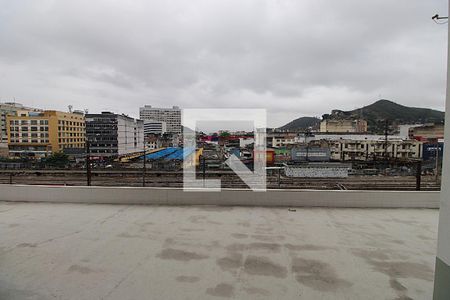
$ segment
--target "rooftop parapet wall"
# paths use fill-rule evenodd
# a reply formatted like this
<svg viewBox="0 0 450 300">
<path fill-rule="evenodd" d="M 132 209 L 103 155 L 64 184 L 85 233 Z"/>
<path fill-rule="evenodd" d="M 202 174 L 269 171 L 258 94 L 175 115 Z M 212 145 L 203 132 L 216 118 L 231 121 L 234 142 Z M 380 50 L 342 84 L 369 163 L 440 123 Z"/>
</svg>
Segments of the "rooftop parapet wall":
<svg viewBox="0 0 450 300">
<path fill-rule="evenodd" d="M 264 192 L 254 192 L 250 190 L 236 189 L 224 189 L 220 192 L 212 192 L 195 190 L 190 191 L 174 188 L 107 187 L 67 187 L 19 185 L 1 185 L 0 201 L 72 203 L 143 204 L 154 205 L 206 205 L 239 206 L 290 207 L 338 207 L 371 208 L 439 208 L 439 192 L 411 191 L 329 191 L 307 190 L 268 190 Z"/>
</svg>

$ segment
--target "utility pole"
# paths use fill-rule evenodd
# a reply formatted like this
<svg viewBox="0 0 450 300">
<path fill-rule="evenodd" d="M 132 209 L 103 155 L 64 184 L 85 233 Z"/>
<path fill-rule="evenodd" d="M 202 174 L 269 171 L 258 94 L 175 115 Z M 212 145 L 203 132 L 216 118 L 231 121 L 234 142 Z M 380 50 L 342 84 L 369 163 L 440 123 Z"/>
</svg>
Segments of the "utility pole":
<svg viewBox="0 0 450 300">
<path fill-rule="evenodd" d="M 143 147 L 143 167 L 142 186 L 145 187 L 146 185 L 146 153 L 145 140 L 144 138 Z"/>
<path fill-rule="evenodd" d="M 282 187 L 281 186 L 281 167 L 279 167 L 278 170 L 278 188 Z"/>
<path fill-rule="evenodd" d="M 387 175 L 387 169 L 389 164 L 388 163 L 388 119 L 385 119 L 385 135 L 384 148 L 384 152 L 385 168 L 384 173 L 385 171 L 385 175 Z"/>
<path fill-rule="evenodd" d="M 309 160 L 309 144 L 308 137 L 310 137 L 311 133 L 310 135 L 310 131 L 309 129 L 305 132 L 305 136 L 306 150 L 306 154 L 305 161 L 308 162 Z"/>
<path fill-rule="evenodd" d="M 420 191 L 421 187 L 421 171 L 422 163 L 419 159 L 416 164 L 416 191 Z"/>
<path fill-rule="evenodd" d="M 440 140 L 436 139 L 436 157 L 435 155 L 436 164 L 435 169 L 436 169 L 435 173 L 436 171 L 435 178 L 436 182 L 438 182 L 439 178 L 439 141 Z"/>
<path fill-rule="evenodd" d="M 388 121 L 386 118 L 385 123 L 385 146 L 384 144 L 385 149 L 384 149 L 385 151 L 384 155 L 385 157 L 386 163 L 388 159 L 388 148 L 387 150 L 388 142 Z"/>
<path fill-rule="evenodd" d="M 91 170 L 90 153 L 90 144 L 89 139 L 86 139 L 86 168 L 87 182 L 87 186 L 91 186 Z"/>
<path fill-rule="evenodd" d="M 201 157 L 202 171 L 203 183 L 203 187 L 205 187 L 205 183 L 206 171 L 206 159 L 202 154 Z"/>
</svg>

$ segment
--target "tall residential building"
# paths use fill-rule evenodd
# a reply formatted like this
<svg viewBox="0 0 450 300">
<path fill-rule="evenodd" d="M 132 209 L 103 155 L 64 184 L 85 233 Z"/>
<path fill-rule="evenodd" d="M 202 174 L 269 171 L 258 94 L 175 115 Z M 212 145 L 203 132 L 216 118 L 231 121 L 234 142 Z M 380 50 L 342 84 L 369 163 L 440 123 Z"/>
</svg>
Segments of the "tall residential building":
<svg viewBox="0 0 450 300">
<path fill-rule="evenodd" d="M 11 102 L 7 102 L 3 103 L 0 103 L 0 125 L 1 129 L 0 134 L 0 143 L 4 143 L 7 144 L 8 140 L 7 127 L 6 117 L 9 115 L 16 115 L 18 110 L 19 111 L 33 111 L 35 112 L 42 111 L 41 109 L 26 107 L 19 103 Z"/>
<path fill-rule="evenodd" d="M 55 152 L 63 151 L 68 148 L 73 149 L 83 149 L 85 146 L 85 124 L 84 115 L 79 113 L 72 113 L 49 110 L 38 112 L 24 110 L 17 112 L 15 116 L 10 115 L 6 117 L 8 126 L 7 129 L 9 152 L 10 156 L 27 156 L 42 157 Z"/>
<path fill-rule="evenodd" d="M 360 119 L 324 119 L 320 124 L 320 132 L 339 133 L 360 133 L 367 132 L 367 121 Z"/>
<path fill-rule="evenodd" d="M 181 109 L 175 105 L 171 108 L 155 108 L 150 105 L 146 105 L 140 108 L 140 119 L 144 120 L 148 120 L 161 121 L 166 123 L 167 133 L 182 134 L 181 117 Z"/>
<path fill-rule="evenodd" d="M 109 112 L 103 112 L 100 114 L 86 114 L 86 142 L 89 143 L 90 153 L 95 156 L 102 157 L 109 157 L 142 151 L 143 151 L 144 135 L 144 129 L 142 120 L 132 118 L 122 114 L 122 115 Z"/>
</svg>

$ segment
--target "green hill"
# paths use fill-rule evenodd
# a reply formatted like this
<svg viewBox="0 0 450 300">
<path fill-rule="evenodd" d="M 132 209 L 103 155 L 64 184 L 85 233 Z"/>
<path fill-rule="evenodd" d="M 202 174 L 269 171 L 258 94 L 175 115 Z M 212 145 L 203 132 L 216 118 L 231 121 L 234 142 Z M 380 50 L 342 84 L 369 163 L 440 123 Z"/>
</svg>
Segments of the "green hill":
<svg viewBox="0 0 450 300">
<path fill-rule="evenodd" d="M 350 111 L 333 111 L 329 118 L 349 117 L 347 118 L 364 118 L 368 123 L 368 130 L 375 133 L 379 133 L 384 131 L 384 124 L 385 120 L 388 120 L 389 124 L 404 124 L 427 123 L 442 123 L 445 117 L 445 113 L 440 111 L 426 108 L 409 107 L 407 106 L 401 105 L 389 100 L 382 99 L 377 101 L 374 103 L 364 107 Z"/>
<path fill-rule="evenodd" d="M 299 118 L 294 120 L 281 127 L 277 128 L 280 130 L 293 131 L 303 131 L 311 127 L 315 129 L 317 129 L 319 126 L 321 120 L 319 118 L 313 117 L 301 117 Z"/>
<path fill-rule="evenodd" d="M 381 99 L 371 104 L 358 109 L 349 111 L 333 110 L 331 114 L 324 114 L 322 119 L 345 119 L 360 118 L 365 119 L 368 123 L 368 128 L 369 132 L 378 133 L 384 133 L 385 125 L 385 121 L 388 120 L 391 128 L 395 125 L 400 124 L 444 123 L 445 113 L 437 110 L 425 108 L 410 107 L 398 104 L 392 101 L 384 99 Z M 315 129 L 318 128 L 321 120 L 314 117 L 301 117 L 290 122 L 278 129 L 280 130 L 301 131 L 311 127 Z"/>
</svg>

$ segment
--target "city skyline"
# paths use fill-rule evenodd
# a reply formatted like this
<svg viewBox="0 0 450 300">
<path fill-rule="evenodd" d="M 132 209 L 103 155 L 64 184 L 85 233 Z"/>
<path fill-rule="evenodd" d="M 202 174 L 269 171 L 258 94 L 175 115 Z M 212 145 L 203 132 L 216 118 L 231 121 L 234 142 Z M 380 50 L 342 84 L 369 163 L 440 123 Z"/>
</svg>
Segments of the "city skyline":
<svg viewBox="0 0 450 300">
<path fill-rule="evenodd" d="M 320 116 L 334 108 L 350 110 L 383 98 L 409 106 L 428 107 L 443 110 L 445 89 L 446 26 L 436 24 L 430 19 L 435 13 L 446 14 L 446 3 L 441 1 L 364 1 L 347 0 L 339 3 L 323 1 L 267 1 L 262 3 L 258 1 L 196 1 L 194 5 L 182 2 L 138 1 L 131 4 L 119 1 L 109 6 L 106 2 L 70 1 L 62 2 L 42 1 L 2 1 L 0 36 L 0 68 L 3 79 L 0 83 L 0 101 L 18 101 L 26 105 L 66 111 L 68 104 L 91 112 L 114 111 L 138 117 L 138 107 L 147 104 L 159 107 L 179 106 L 183 108 L 267 108 L 269 127 L 276 127 L 301 116 Z"/>
</svg>

